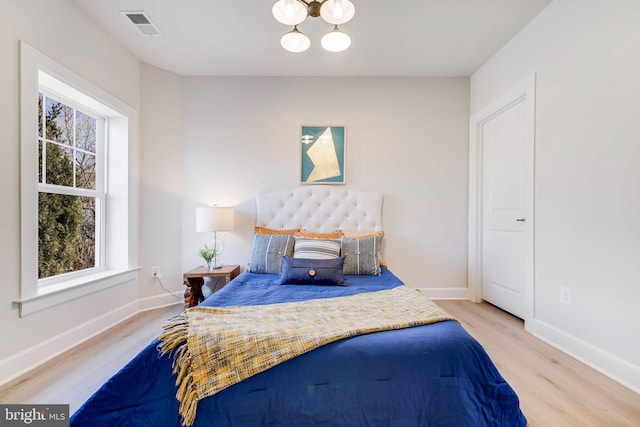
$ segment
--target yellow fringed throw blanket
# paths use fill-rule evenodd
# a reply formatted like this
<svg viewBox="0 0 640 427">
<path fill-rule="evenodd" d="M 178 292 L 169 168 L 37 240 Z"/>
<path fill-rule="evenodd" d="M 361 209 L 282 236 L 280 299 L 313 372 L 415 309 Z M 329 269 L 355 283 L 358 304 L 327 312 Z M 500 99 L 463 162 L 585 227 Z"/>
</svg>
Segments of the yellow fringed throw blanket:
<svg viewBox="0 0 640 427">
<path fill-rule="evenodd" d="M 174 355 L 173 370 L 177 375 L 179 410 L 185 426 L 194 424 L 198 401 L 214 394 L 234 384 L 283 362 L 316 348 L 341 339 L 374 332 L 412 327 L 447 320 L 456 320 L 420 294 L 418 290 L 401 286 L 394 289 L 334 298 L 255 306 L 209 307 L 194 307 L 167 322 L 163 327 L 165 331 L 161 334 L 159 348 L 163 354 Z"/>
</svg>

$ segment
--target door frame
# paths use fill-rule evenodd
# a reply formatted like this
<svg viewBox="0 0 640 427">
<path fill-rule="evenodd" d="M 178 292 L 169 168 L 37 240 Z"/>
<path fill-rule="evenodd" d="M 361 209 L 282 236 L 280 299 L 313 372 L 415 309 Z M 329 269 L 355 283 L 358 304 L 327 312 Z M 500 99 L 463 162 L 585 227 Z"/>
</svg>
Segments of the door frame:
<svg viewBox="0 0 640 427">
<path fill-rule="evenodd" d="M 468 229 L 468 299 L 477 303 L 482 302 L 483 250 L 483 153 L 484 148 L 483 139 L 483 126 L 489 121 L 505 111 L 517 105 L 524 103 L 526 112 L 526 136 L 530 159 L 527 166 L 526 177 L 526 184 L 531 212 L 527 218 L 527 227 L 530 227 L 530 241 L 528 245 L 530 249 L 526 257 L 525 312 L 525 321 L 534 319 L 534 223 L 534 172 L 535 134 L 535 73 L 488 105 L 470 117 L 469 138 L 469 198 Z"/>
</svg>

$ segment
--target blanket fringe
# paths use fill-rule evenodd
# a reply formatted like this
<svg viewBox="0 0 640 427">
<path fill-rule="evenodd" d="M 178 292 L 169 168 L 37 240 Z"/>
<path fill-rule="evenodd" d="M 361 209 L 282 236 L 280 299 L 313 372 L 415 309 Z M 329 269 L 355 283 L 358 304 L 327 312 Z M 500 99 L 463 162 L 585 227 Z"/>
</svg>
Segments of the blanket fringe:
<svg viewBox="0 0 640 427">
<path fill-rule="evenodd" d="M 171 319 L 163 325 L 164 332 L 160 336 L 161 344 L 157 345 L 162 355 L 173 356 L 172 368 L 172 372 L 177 375 L 176 382 L 177 389 L 176 398 L 180 403 L 179 412 L 182 417 L 182 426 L 192 426 L 195 420 L 198 398 L 197 391 L 194 386 L 193 375 L 190 362 L 191 356 L 187 343 L 188 331 L 188 323 L 185 315 L 181 314 Z"/>
<path fill-rule="evenodd" d="M 190 372 L 184 379 L 180 385 L 176 396 L 180 403 L 179 412 L 183 418 L 182 426 L 192 426 L 195 420 L 198 401 L 197 391 L 194 389 L 193 376 Z"/>
<path fill-rule="evenodd" d="M 175 349 L 186 343 L 188 334 L 188 322 L 185 314 L 183 313 L 168 320 L 163 326 L 164 332 L 159 336 L 161 343 L 158 348 L 164 356 L 165 355 L 171 356 Z"/>
</svg>

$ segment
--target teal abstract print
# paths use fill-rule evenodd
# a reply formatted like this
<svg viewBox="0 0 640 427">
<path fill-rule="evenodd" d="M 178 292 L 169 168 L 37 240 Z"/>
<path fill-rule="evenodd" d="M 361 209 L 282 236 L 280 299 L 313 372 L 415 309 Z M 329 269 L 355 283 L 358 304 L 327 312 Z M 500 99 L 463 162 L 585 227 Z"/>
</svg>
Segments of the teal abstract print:
<svg viewBox="0 0 640 427">
<path fill-rule="evenodd" d="M 301 183 L 310 184 L 316 183 L 329 184 L 346 184 L 345 178 L 346 128 L 343 126 L 302 126 L 301 131 Z"/>
</svg>

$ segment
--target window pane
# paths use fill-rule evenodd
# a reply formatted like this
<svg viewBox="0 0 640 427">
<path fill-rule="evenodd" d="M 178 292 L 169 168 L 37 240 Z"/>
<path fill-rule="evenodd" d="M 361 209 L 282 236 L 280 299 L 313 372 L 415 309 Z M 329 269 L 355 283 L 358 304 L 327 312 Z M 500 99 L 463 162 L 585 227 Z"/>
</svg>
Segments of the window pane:
<svg viewBox="0 0 640 427">
<path fill-rule="evenodd" d="M 46 148 L 46 183 L 51 184 L 73 187 L 73 150 L 69 148 L 61 146 L 57 144 L 47 143 Z"/>
<path fill-rule="evenodd" d="M 43 134 L 43 120 L 42 109 L 43 95 L 39 91 L 38 96 L 38 137 L 42 138 Z"/>
<path fill-rule="evenodd" d="M 43 183 L 42 169 L 43 167 L 43 154 L 42 152 L 43 148 L 43 144 L 42 140 L 38 140 L 38 181 L 39 183 Z"/>
<path fill-rule="evenodd" d="M 46 193 L 39 193 L 39 230 L 38 253 L 39 257 L 38 270 L 39 279 L 95 267 L 95 198 Z"/>
<path fill-rule="evenodd" d="M 95 189 L 96 187 L 96 155 L 79 151 L 76 153 L 76 188 Z"/>
<path fill-rule="evenodd" d="M 83 220 L 80 233 L 79 244 L 79 257 L 76 261 L 76 270 L 80 270 L 94 267 L 97 265 L 95 257 L 96 253 L 96 199 L 92 197 L 79 197 L 81 203 L 83 208 Z"/>
<path fill-rule="evenodd" d="M 66 145 L 72 145 L 73 127 L 73 110 L 72 108 L 50 98 L 46 98 L 46 138 Z"/>
<path fill-rule="evenodd" d="M 76 111 L 76 144 L 77 148 L 93 153 L 96 153 L 96 119 L 93 118 L 81 112 Z"/>
</svg>

